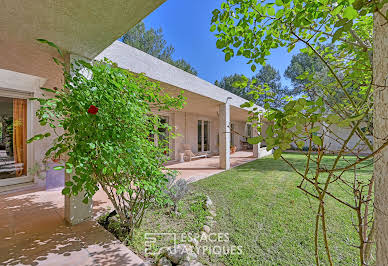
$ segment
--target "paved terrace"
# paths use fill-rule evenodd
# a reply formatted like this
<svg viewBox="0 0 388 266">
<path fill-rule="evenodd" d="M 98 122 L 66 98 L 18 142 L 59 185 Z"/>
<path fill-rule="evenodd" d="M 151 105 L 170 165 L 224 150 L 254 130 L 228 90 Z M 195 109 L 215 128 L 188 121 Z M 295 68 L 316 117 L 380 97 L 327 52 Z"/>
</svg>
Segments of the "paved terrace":
<svg viewBox="0 0 388 266">
<path fill-rule="evenodd" d="M 212 175 L 225 171 L 219 167 L 219 156 L 214 156 L 212 157 L 193 160 L 189 162 L 168 164 L 167 168 L 179 171 L 177 178 L 184 178 L 190 182 L 194 182 Z M 231 167 L 235 167 L 240 165 L 258 159 L 253 157 L 252 151 L 238 151 L 230 155 L 230 159 Z M 260 149 L 259 158 L 265 156 L 269 154 L 265 149 Z"/>
<path fill-rule="evenodd" d="M 113 265 L 141 265 L 144 261 L 122 244 L 103 228 L 96 223 L 95 218 L 107 210 L 111 206 L 103 190 L 98 191 L 93 200 L 94 219 L 75 226 L 67 226 L 64 221 L 64 199 L 59 188 L 55 190 L 33 190 L 3 194 L 0 195 L 0 265 Z M 180 172 L 179 178 L 185 178 L 192 182 L 223 171 L 218 166 L 219 161 L 217 156 L 188 162 L 175 164 L 168 166 Z M 240 152 L 232 153 L 231 160 L 232 167 L 237 166 L 255 160 L 250 152 Z"/>
</svg>

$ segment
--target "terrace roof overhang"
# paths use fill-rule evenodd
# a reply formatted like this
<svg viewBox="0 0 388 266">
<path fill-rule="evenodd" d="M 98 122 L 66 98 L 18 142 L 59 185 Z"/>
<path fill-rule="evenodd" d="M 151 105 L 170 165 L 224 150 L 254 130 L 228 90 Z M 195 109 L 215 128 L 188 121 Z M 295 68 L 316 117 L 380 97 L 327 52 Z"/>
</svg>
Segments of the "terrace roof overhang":
<svg viewBox="0 0 388 266">
<path fill-rule="evenodd" d="M 166 0 L 112 0 L 108 1 L 104 0 L 41 0 L 37 1 L 13 0 L 8 1 L 2 1 L 0 9 L 0 40 L 12 40 L 26 42 L 35 42 L 36 39 L 41 38 L 48 40 L 56 44 L 64 51 L 92 59 L 150 13 L 161 5 Z"/>
</svg>

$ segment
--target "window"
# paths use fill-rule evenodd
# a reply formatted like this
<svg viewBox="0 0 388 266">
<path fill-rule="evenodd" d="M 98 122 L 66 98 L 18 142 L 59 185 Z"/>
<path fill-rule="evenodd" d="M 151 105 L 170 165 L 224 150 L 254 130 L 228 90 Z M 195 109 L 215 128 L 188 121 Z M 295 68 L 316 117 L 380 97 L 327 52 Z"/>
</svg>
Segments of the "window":
<svg viewBox="0 0 388 266">
<path fill-rule="evenodd" d="M 18 177 L 27 175 L 27 100 L 23 99 L 16 99 L 4 97 L 0 97 L 0 180 L 10 178 Z"/>
<path fill-rule="evenodd" d="M 198 140 L 197 138 L 198 144 L 198 152 L 201 152 L 210 151 L 210 139 L 209 141 L 210 135 L 210 121 L 198 120 L 198 127 L 197 125 L 198 131 Z"/>
</svg>

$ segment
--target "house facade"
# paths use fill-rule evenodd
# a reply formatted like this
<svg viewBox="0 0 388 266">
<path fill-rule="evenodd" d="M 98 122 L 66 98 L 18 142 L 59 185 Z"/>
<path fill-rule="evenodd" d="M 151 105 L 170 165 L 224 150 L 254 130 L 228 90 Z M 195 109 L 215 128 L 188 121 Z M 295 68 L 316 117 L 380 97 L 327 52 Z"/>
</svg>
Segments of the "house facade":
<svg viewBox="0 0 388 266">
<path fill-rule="evenodd" d="M 67 63 L 80 58 L 91 60 L 106 57 L 133 72 L 144 73 L 150 78 L 160 82 L 169 94 L 173 94 L 183 90 L 188 100 L 183 111 L 159 114 L 174 128 L 179 137 L 170 140 L 171 160 L 178 160 L 186 144 L 194 154 L 220 154 L 219 167 L 223 169 L 230 169 L 230 144 L 236 145 L 237 149 L 242 149 L 242 138 L 239 134 L 244 134 L 247 126 L 245 122 L 249 111 L 239 107 L 244 100 L 209 83 L 135 49 L 116 41 L 123 34 L 164 2 L 163 0 L 142 1 L 138 0 L 88 1 L 50 1 L 28 2 L 17 0 L 4 2 L 0 12 L 0 188 L 0 192 L 18 189 L 24 189 L 29 186 L 46 186 L 58 172 L 43 167 L 44 155 L 51 142 L 51 138 L 27 144 L 27 140 L 35 135 L 47 132 L 48 128 L 40 125 L 35 113 L 39 107 L 37 102 L 28 100 L 32 97 L 42 97 L 41 87 L 61 87 L 63 83 L 62 69 L 51 58 L 59 56 L 55 48 L 39 43 L 36 39 L 46 39 L 56 44 L 61 50 Z M 65 219 L 72 224 L 82 222 L 90 216 L 91 206 L 82 203 L 82 195 L 65 197 Z M 66 180 L 71 180 L 71 176 L 62 174 L 62 183 Z M 238 133 L 230 133 L 230 126 Z"/>
<path fill-rule="evenodd" d="M 62 69 L 54 63 L 52 57 L 58 56 L 57 49 L 38 43 L 36 39 L 46 39 L 56 44 L 62 51 L 66 61 L 70 62 L 77 58 L 81 57 L 87 60 L 92 60 L 107 47 L 159 6 L 166 1 L 160 0 L 144 1 L 140 0 L 82 1 L 73 0 L 59 1 L 30 1 L 14 0 L 12 1 L 2 1 L 0 11 L 0 133 L 0 192 L 22 188 L 32 185 L 42 185 L 46 183 L 45 172 L 38 174 L 45 152 L 50 144 L 50 140 L 27 144 L 26 140 L 34 135 L 47 132 L 47 128 L 41 126 L 35 116 L 38 104 L 28 98 L 43 96 L 39 87 L 61 87 L 63 83 Z M 86 219 L 90 216 L 90 207 L 82 203 L 82 197 L 65 197 L 65 219 L 73 225 Z M 71 175 L 65 178 L 70 179 Z"/>
<path fill-rule="evenodd" d="M 247 149 L 246 137 L 255 134 L 250 124 L 246 123 L 248 116 L 248 110 L 239 106 L 247 100 L 222 89 L 210 83 L 137 49 L 118 41 L 116 41 L 95 58 L 99 60 L 106 58 L 118 64 L 119 67 L 129 70 L 135 73 L 143 73 L 148 77 L 160 83 L 160 84 L 169 95 L 178 95 L 181 91 L 187 99 L 183 109 L 178 111 L 170 112 L 158 113 L 172 128 L 177 137 L 173 139 L 169 138 L 170 160 L 180 160 L 181 154 L 185 152 L 185 147 L 190 149 L 195 155 L 209 155 L 220 154 L 222 148 L 229 150 L 231 146 L 235 146 L 237 150 Z M 224 124 L 227 126 L 229 145 L 221 148 L 220 140 L 221 129 Z M 228 105 L 229 111 L 229 117 L 222 117 L 222 108 Z M 254 145 L 253 150 L 259 148 L 259 145 Z M 230 168 L 221 166 L 222 162 L 220 162 L 220 167 L 224 168 Z M 262 110 L 262 108 L 257 106 L 258 110 Z"/>
</svg>

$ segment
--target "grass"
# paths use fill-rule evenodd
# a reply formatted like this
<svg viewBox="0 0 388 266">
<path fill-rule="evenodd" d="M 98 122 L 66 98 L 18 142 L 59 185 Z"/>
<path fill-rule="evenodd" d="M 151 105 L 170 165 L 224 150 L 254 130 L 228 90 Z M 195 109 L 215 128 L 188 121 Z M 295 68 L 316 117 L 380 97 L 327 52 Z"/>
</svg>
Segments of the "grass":
<svg viewBox="0 0 388 266">
<path fill-rule="evenodd" d="M 140 254 L 144 253 L 144 232 L 199 232 L 205 222 L 204 218 L 207 214 L 202 205 L 204 195 L 208 195 L 216 207 L 217 217 L 213 232 L 229 234 L 229 246 L 242 246 L 242 254 L 210 255 L 200 255 L 201 263 L 233 265 L 310 265 L 315 264 L 314 255 L 314 222 L 317 203 L 314 199 L 309 200 L 305 194 L 297 188 L 300 179 L 285 162 L 267 157 L 243 165 L 199 181 L 191 185 L 191 192 L 180 204 L 181 217 L 168 214 L 167 209 L 157 209 L 149 211 L 141 227 L 135 234 L 130 246 Z M 334 264 L 343 265 L 358 265 L 358 250 L 350 245 L 357 245 L 357 234 L 351 223 L 353 211 L 331 199 L 325 201 L 327 211 L 329 238 Z M 300 170 L 304 169 L 304 156 L 297 154 L 286 154 L 286 158 L 292 162 Z M 352 197 L 345 192 L 342 186 L 333 183 L 329 190 L 352 202 Z M 359 178 L 369 178 L 372 172 L 371 162 L 365 162 L 364 167 L 359 173 Z M 323 263 L 327 263 L 324 249 L 321 242 L 320 258 Z M 327 157 L 326 162 L 330 163 L 336 157 Z M 347 173 L 344 178 L 352 178 L 352 173 Z M 345 166 L 347 162 L 341 161 L 339 166 Z M 349 156 L 347 160 L 355 160 Z M 165 242 L 159 245 L 169 244 Z"/>
</svg>

